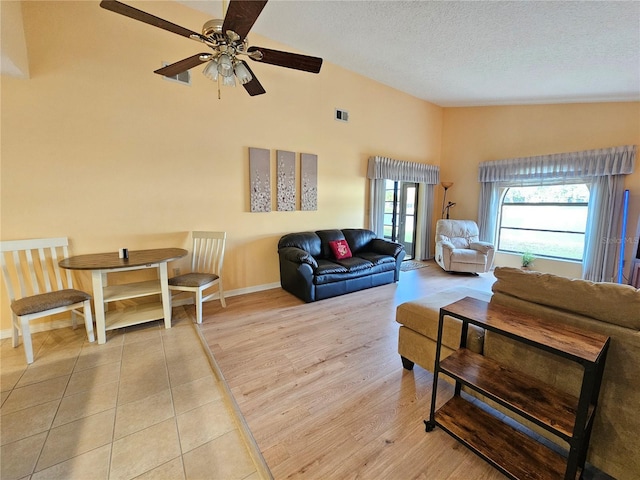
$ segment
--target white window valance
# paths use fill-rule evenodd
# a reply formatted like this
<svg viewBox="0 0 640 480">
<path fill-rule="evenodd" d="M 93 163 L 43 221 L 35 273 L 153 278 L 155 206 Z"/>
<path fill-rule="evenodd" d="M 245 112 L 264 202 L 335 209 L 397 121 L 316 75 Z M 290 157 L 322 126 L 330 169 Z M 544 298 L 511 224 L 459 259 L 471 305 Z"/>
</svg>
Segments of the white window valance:
<svg viewBox="0 0 640 480">
<path fill-rule="evenodd" d="M 621 146 L 602 149 L 529 157 L 484 162 L 479 165 L 479 179 L 480 183 L 534 180 L 559 180 L 582 179 L 606 176 L 631 174 L 634 170 L 636 146 Z"/>
<path fill-rule="evenodd" d="M 372 179 L 386 179 L 396 181 L 400 181 L 431 184 L 434 185 L 439 183 L 439 167 L 431 165 L 405 161 L 396 160 L 386 157 L 377 156 L 369 158 L 367 178 Z"/>
</svg>

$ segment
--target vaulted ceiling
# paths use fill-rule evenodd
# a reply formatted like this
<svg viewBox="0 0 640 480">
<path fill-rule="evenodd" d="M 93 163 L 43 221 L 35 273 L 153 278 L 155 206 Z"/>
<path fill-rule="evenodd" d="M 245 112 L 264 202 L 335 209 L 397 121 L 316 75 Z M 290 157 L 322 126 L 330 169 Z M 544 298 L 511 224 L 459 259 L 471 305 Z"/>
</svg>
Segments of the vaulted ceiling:
<svg viewBox="0 0 640 480">
<path fill-rule="evenodd" d="M 320 56 L 328 61 L 422 99 L 444 106 L 621 101 L 640 101 L 640 1 L 458 1 L 270 0 L 255 24 L 253 31 L 310 55 Z M 223 5 L 215 1 L 180 1 L 211 16 L 221 17 Z"/>
<path fill-rule="evenodd" d="M 618 101 L 640 101 L 640 1 L 517 1 L 289 0 L 270 0 L 251 31 L 288 46 L 292 50 L 315 56 L 440 106 L 460 106 Z M 24 58 L 26 49 L 14 42 L 22 33 L 20 11 L 6 6 L 17 2 L 3 2 L 2 74 L 28 76 L 28 63 Z M 221 18 L 224 6 L 220 0 L 175 0 L 202 12 L 202 23 L 211 18 Z M 153 12 L 153 2 L 135 2 L 136 7 Z M 8 43 L 5 32 L 17 30 L 21 30 Z M 199 32 L 201 25 L 182 25 Z M 166 19 L 179 24 L 179 19 Z"/>
</svg>

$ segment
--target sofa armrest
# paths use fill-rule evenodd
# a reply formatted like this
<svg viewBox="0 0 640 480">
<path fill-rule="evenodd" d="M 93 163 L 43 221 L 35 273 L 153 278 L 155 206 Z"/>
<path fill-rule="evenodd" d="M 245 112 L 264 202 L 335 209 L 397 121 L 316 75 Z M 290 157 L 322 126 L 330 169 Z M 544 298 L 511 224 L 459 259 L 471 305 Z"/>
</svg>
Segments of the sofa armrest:
<svg viewBox="0 0 640 480">
<path fill-rule="evenodd" d="M 437 242 L 437 246 L 438 246 L 443 249 L 446 249 L 452 251 L 456 248 L 453 243 L 447 240 L 441 240 Z"/>
<path fill-rule="evenodd" d="M 477 242 L 471 242 L 470 245 L 470 249 L 471 249 L 475 250 L 484 254 L 487 254 L 489 251 L 494 250 L 494 245 L 488 242 L 485 242 L 479 241 Z"/>
<path fill-rule="evenodd" d="M 436 263 L 442 267 L 446 271 L 451 270 L 451 258 L 456 247 L 447 239 L 440 238 L 436 241 L 435 250 L 435 257 Z"/>
<path fill-rule="evenodd" d="M 314 257 L 308 252 L 300 248 L 294 247 L 282 247 L 278 249 L 280 275 L 281 285 L 283 289 L 293 294 L 306 302 L 311 302 L 315 300 L 315 287 L 313 283 L 314 273 L 318 266 Z"/>
<path fill-rule="evenodd" d="M 392 256 L 396 259 L 400 253 L 404 251 L 404 247 L 402 244 L 379 238 L 374 238 L 376 239 L 371 240 L 367 246 L 367 249 L 376 253 Z"/>
<path fill-rule="evenodd" d="M 318 266 L 318 265 L 315 259 L 310 253 L 298 248 L 294 247 L 283 247 L 278 252 L 281 258 L 292 262 L 300 264 L 305 263 L 311 266 L 315 270 Z"/>
</svg>

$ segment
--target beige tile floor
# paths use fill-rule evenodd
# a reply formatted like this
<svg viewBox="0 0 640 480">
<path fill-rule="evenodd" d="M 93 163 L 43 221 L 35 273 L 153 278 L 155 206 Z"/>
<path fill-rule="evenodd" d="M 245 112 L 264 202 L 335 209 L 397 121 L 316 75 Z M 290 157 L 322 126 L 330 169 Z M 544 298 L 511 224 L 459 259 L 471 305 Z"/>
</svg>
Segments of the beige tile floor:
<svg viewBox="0 0 640 480">
<path fill-rule="evenodd" d="M 172 329 L 164 329 L 163 323 L 157 322 L 110 332 L 104 345 L 87 342 L 84 328 L 62 328 L 33 335 L 35 362 L 27 367 L 22 346 L 14 349 L 9 338 L 0 342 L 1 403 L 0 414 L 0 476 L 2 480 L 25 479 L 39 480 L 46 479 L 188 479 L 259 480 L 270 476 L 216 368 L 215 362 L 201 344 L 198 332 L 184 309 L 175 309 Z"/>
</svg>

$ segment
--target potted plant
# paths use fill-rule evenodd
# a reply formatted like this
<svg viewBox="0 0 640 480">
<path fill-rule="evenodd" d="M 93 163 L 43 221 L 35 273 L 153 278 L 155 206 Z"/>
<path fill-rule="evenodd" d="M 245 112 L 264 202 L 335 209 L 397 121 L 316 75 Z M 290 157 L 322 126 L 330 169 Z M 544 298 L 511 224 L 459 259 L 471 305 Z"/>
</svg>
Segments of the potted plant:
<svg viewBox="0 0 640 480">
<path fill-rule="evenodd" d="M 521 265 L 522 265 L 522 269 L 528 270 L 532 265 L 535 259 L 535 257 L 532 253 L 528 252 L 524 252 L 522 256 L 522 260 Z"/>
</svg>

